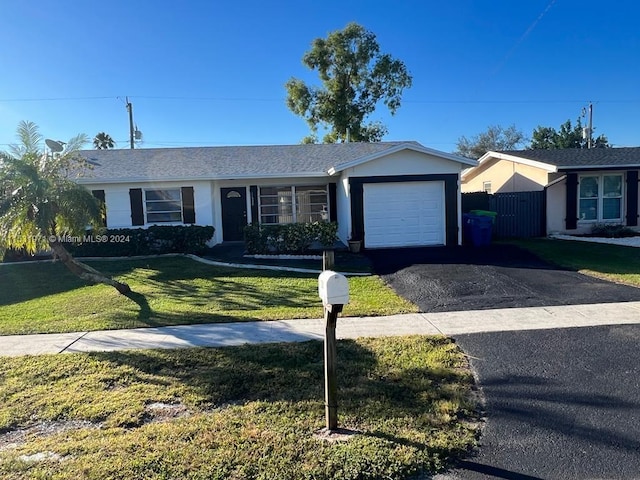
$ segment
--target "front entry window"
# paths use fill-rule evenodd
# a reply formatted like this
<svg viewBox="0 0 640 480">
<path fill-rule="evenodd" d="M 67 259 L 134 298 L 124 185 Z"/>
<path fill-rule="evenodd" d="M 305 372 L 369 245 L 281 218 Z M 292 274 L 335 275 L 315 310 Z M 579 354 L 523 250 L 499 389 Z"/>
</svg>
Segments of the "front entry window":
<svg viewBox="0 0 640 480">
<path fill-rule="evenodd" d="M 259 196 L 260 224 L 309 223 L 328 219 L 328 188 L 325 184 L 318 186 L 295 186 L 273 187 L 260 187 Z"/>
<path fill-rule="evenodd" d="M 622 220 L 622 188 L 623 176 L 619 174 L 612 174 L 608 175 L 593 175 L 580 177 L 579 192 L 579 217 L 581 221 L 591 221 L 595 222 L 600 221 L 609 222 Z"/>
</svg>

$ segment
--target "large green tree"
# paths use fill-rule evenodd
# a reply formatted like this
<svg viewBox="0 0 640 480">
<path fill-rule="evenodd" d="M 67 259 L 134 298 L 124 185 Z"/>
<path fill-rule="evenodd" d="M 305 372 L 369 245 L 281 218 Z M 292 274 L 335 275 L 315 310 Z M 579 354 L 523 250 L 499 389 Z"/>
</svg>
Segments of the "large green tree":
<svg viewBox="0 0 640 480">
<path fill-rule="evenodd" d="M 328 131 L 323 138 L 324 143 L 345 142 L 348 137 L 353 141 L 380 141 L 387 131 L 385 126 L 379 122 L 364 123 L 368 117 L 382 101 L 393 116 L 401 104 L 402 91 L 412 85 L 412 78 L 403 62 L 381 52 L 375 35 L 357 23 L 350 23 L 342 30 L 331 32 L 327 37 L 313 40 L 311 49 L 303 56 L 302 63 L 319 74 L 321 86 L 310 86 L 300 79 L 292 78 L 285 85 L 287 92 L 287 105 L 289 109 L 306 120 L 312 133 L 302 141 L 308 143 L 316 142 L 319 126 Z"/>
<path fill-rule="evenodd" d="M 114 280 L 72 257 L 64 245 L 65 237 L 86 235 L 87 226 L 99 227 L 101 219 L 101 206 L 91 193 L 73 180 L 84 173 L 88 166 L 78 152 L 88 139 L 85 135 L 79 135 L 68 141 L 62 151 L 47 153 L 41 147 L 43 138 L 33 122 L 20 122 L 17 131 L 19 143 L 10 147 L 10 151 L 0 153 L 0 247 L 0 254 L 7 249 L 24 249 L 30 254 L 50 249 L 61 262 L 73 273 L 90 283 L 104 283 L 112 286 L 125 295 L 131 291 L 128 285 Z"/>
<path fill-rule="evenodd" d="M 524 134 L 513 125 L 506 128 L 506 129 L 499 125 L 493 125 L 488 127 L 486 131 L 474 136 L 469 139 L 462 135 L 458 140 L 456 153 L 469 158 L 477 159 L 489 151 L 512 150 L 525 145 L 526 140 Z"/>
<path fill-rule="evenodd" d="M 588 140 L 584 138 L 583 127 L 579 116 L 574 127 L 569 119 L 560 126 L 559 131 L 552 127 L 547 127 L 539 126 L 533 131 L 530 148 L 535 149 L 554 149 L 577 148 L 588 148 Z M 602 134 L 592 140 L 592 147 L 601 148 L 610 147 L 607 137 Z"/>
</svg>

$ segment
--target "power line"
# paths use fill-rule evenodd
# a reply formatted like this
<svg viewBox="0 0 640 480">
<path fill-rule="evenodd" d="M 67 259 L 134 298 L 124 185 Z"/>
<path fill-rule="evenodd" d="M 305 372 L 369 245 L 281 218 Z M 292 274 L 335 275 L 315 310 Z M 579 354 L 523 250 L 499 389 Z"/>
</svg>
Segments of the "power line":
<svg viewBox="0 0 640 480">
<path fill-rule="evenodd" d="M 401 103 L 408 104 L 541 104 L 584 104 L 586 99 L 509 99 L 505 100 L 491 99 L 462 100 L 460 99 L 403 99 Z M 263 98 L 241 97 L 200 97 L 178 96 L 129 96 L 130 99 L 178 100 L 181 101 L 207 101 L 240 102 L 258 101 L 263 102 L 284 102 L 286 98 Z M 54 97 L 32 98 L 10 98 L 0 99 L 0 103 L 19 102 L 75 101 L 78 100 L 93 100 L 118 99 L 121 97 L 115 96 L 93 96 L 91 97 Z M 620 103 L 640 103 L 640 98 L 634 99 L 612 99 L 598 100 L 597 103 L 613 104 Z"/>
</svg>

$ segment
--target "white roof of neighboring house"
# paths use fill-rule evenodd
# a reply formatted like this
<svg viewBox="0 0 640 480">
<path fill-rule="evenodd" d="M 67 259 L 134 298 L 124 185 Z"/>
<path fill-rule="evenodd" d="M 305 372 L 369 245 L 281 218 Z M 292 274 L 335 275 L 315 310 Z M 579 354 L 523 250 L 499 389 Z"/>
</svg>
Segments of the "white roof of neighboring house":
<svg viewBox="0 0 640 480">
<path fill-rule="evenodd" d="M 471 166 L 478 164 L 475 160 L 427 148 L 416 142 L 378 142 L 370 143 L 314 144 L 254 146 L 198 147 L 137 149 L 98 150 L 82 151 L 81 154 L 93 168 L 83 177 L 77 180 L 81 183 L 118 183 L 138 181 L 202 180 L 252 178 L 297 177 L 324 177 L 333 175 L 341 171 L 402 150 L 410 150 Z"/>
</svg>

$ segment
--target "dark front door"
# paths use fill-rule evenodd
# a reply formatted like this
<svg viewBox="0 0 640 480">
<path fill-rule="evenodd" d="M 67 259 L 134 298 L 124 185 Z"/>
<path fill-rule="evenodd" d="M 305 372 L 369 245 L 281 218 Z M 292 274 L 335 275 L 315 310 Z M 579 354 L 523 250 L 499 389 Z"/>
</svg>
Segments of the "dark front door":
<svg viewBox="0 0 640 480">
<path fill-rule="evenodd" d="M 240 188 L 221 188 L 222 223 L 223 233 L 223 241 L 242 241 L 244 238 L 243 230 L 247 223 L 246 192 L 246 188 L 242 187 Z"/>
</svg>

